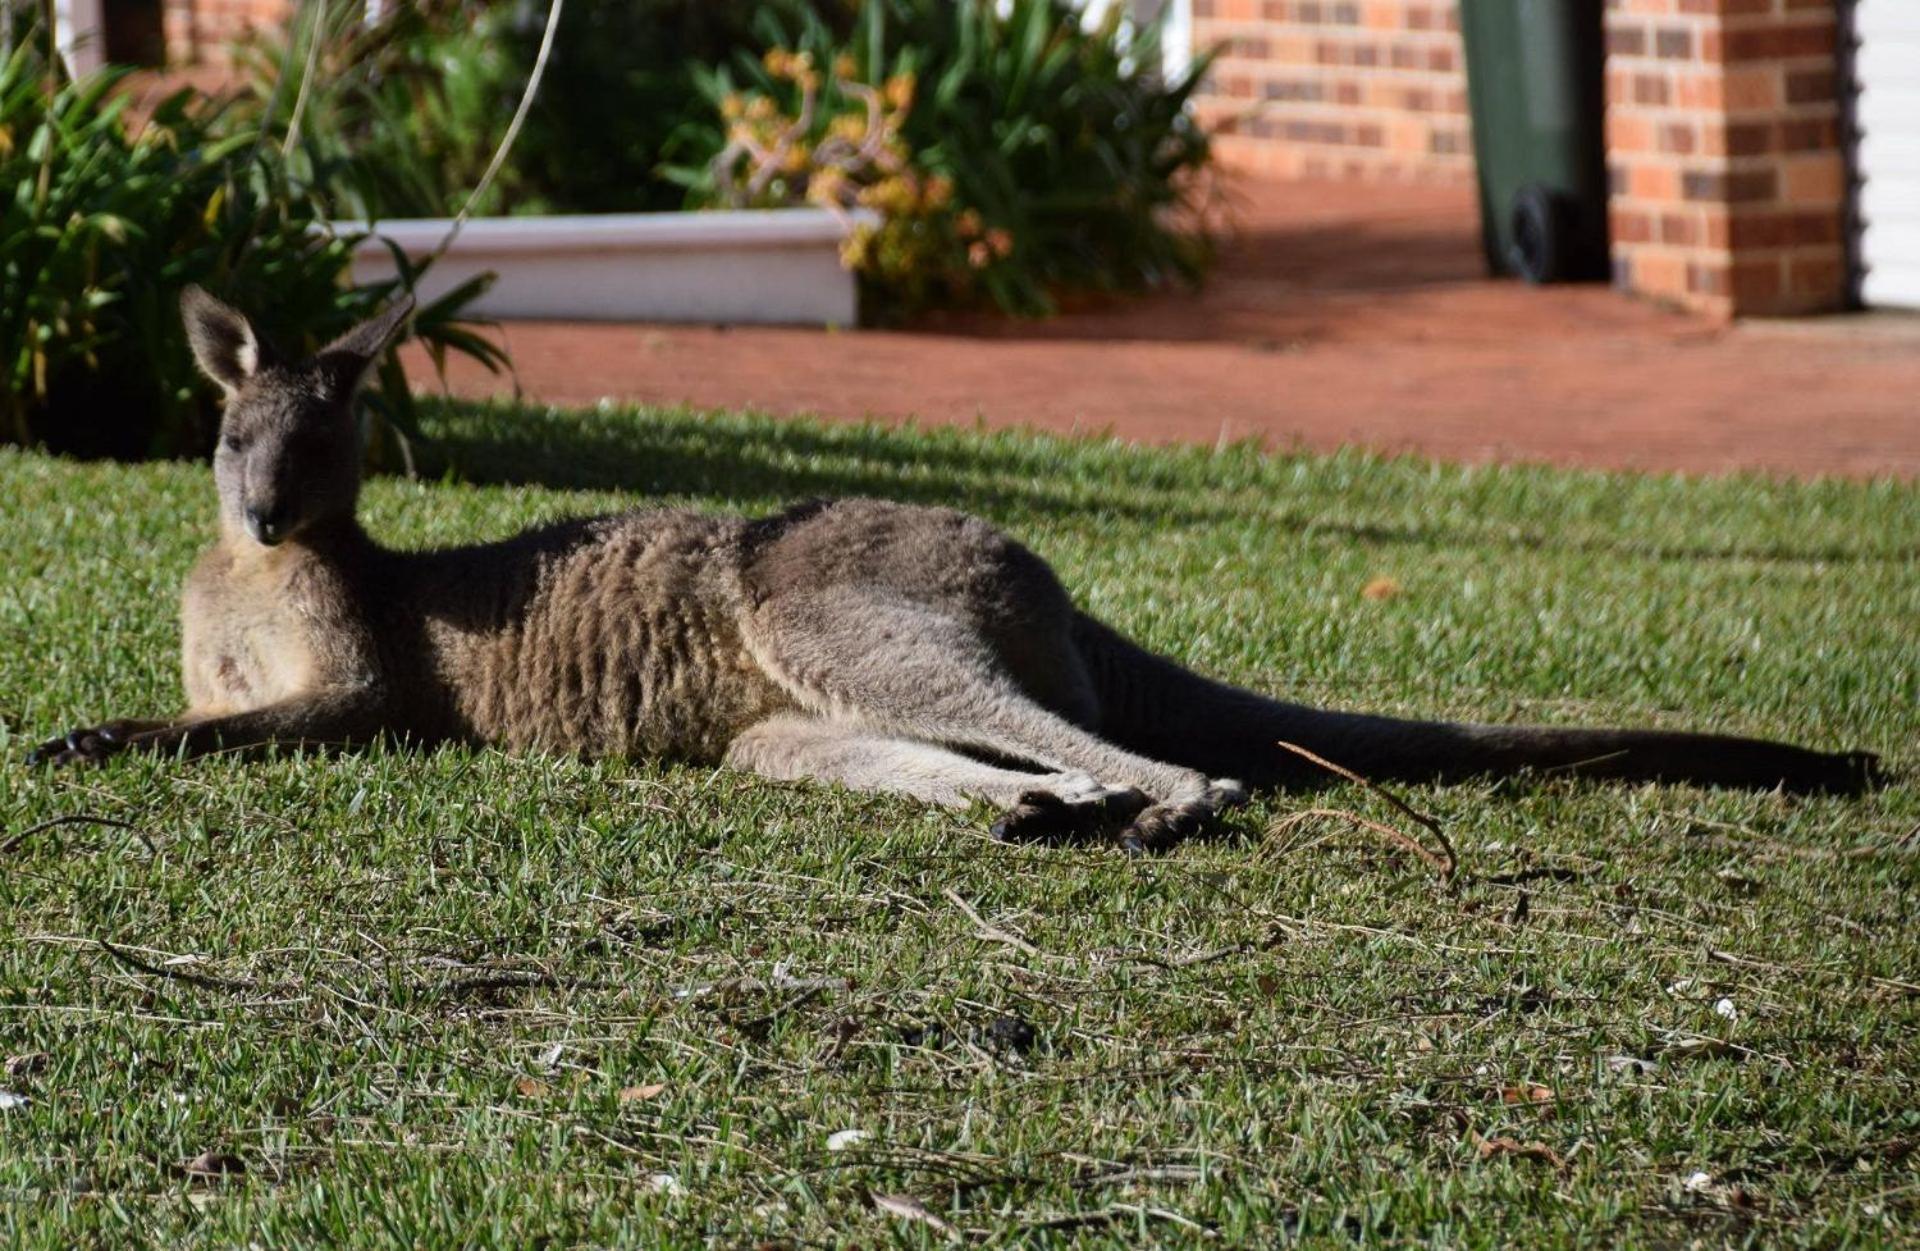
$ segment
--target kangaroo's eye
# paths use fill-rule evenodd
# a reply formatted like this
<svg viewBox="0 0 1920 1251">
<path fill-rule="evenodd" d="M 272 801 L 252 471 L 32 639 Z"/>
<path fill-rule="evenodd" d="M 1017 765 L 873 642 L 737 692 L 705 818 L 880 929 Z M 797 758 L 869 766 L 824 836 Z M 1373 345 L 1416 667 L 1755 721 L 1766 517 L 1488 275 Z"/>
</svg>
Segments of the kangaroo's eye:
<svg viewBox="0 0 1920 1251">
<path fill-rule="evenodd" d="M 225 449 L 231 452 L 239 452 L 244 450 L 245 443 L 241 438 L 235 435 L 230 434 L 223 437 L 222 444 Z"/>
</svg>

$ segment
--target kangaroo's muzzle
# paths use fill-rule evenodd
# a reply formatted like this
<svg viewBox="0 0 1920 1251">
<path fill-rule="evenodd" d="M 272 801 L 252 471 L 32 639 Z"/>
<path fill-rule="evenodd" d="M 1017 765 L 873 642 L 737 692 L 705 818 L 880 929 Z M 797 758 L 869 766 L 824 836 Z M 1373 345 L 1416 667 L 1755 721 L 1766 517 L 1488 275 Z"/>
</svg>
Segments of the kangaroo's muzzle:
<svg viewBox="0 0 1920 1251">
<path fill-rule="evenodd" d="M 290 528 L 290 511 L 283 508 L 268 509 L 248 508 L 245 514 L 246 527 L 251 537 L 264 546 L 276 546 L 286 538 Z"/>
</svg>

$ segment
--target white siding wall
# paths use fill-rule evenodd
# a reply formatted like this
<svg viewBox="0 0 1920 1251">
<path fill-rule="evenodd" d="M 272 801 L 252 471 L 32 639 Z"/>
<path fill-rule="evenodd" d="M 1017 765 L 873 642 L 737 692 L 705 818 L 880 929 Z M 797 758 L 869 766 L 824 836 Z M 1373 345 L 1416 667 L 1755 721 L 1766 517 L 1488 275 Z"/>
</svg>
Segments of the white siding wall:
<svg viewBox="0 0 1920 1251">
<path fill-rule="evenodd" d="M 56 41 L 71 73 L 78 76 L 99 68 L 104 58 L 101 0 L 55 0 Z"/>
<path fill-rule="evenodd" d="M 1858 92 L 1855 115 L 1860 134 L 1856 165 L 1862 180 L 1857 203 L 1861 225 L 1859 252 L 1864 271 L 1861 296 L 1868 305 L 1920 308 L 1920 0 L 1858 0 L 1854 25 L 1859 41 L 1855 67 Z"/>
</svg>

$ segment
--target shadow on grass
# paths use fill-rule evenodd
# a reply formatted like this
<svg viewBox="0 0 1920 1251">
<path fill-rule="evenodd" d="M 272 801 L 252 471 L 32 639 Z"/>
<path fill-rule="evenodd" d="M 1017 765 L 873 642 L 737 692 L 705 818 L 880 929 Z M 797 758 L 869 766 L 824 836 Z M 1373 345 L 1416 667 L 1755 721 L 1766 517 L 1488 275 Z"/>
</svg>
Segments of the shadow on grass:
<svg viewBox="0 0 1920 1251">
<path fill-rule="evenodd" d="M 940 430 L 912 439 L 878 426 L 824 426 L 798 421 L 766 422 L 727 415 L 578 410 L 555 416 L 543 410 L 457 403 L 442 406 L 428 422 L 432 442 L 420 454 L 422 472 L 480 485 L 625 492 L 654 497 L 701 496 L 743 500 L 873 496 L 1003 516 L 1026 514 L 1108 515 L 1169 524 L 1216 524 L 1246 517 L 1246 510 L 1179 498 L 1193 489 L 1142 461 L 1135 471 L 1112 456 L 1090 465 L 1082 448 L 997 436 L 976 437 Z"/>
<path fill-rule="evenodd" d="M 429 443 L 419 457 L 424 473 L 480 485 L 623 492 L 651 498 L 692 497 L 793 502 L 816 497 L 869 496 L 955 508 L 1001 519 L 1035 516 L 1094 517 L 1167 527 L 1261 523 L 1278 539 L 1332 538 L 1364 544 L 1427 547 L 1485 546 L 1662 561 L 1740 561 L 1793 564 L 1906 562 L 1920 559 L 1920 547 L 1861 548 L 1826 542 L 1667 543 L 1630 537 L 1600 538 L 1496 515 L 1472 525 L 1334 517 L 1318 509 L 1311 498 L 1289 503 L 1289 487 L 1260 471 L 1253 448 L 1233 448 L 1215 469 L 1211 452 L 1188 447 L 1153 458 L 1098 441 L 1024 437 L 1016 433 L 927 429 L 908 436 L 884 426 L 768 420 L 731 414 L 542 408 L 454 402 L 429 406 Z"/>
</svg>

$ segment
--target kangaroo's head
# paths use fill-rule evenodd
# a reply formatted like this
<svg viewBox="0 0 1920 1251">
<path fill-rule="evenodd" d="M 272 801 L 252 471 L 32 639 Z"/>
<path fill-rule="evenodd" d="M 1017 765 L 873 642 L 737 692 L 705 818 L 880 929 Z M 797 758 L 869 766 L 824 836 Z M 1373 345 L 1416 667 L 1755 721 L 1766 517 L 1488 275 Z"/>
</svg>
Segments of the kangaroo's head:
<svg viewBox="0 0 1920 1251">
<path fill-rule="evenodd" d="M 352 409 L 354 393 L 405 323 L 413 308 L 411 297 L 403 297 L 304 361 L 287 361 L 274 354 L 243 315 L 196 286 L 187 287 L 180 302 L 189 342 L 200 368 L 225 391 L 225 407 L 214 462 L 223 529 L 267 546 L 277 545 L 318 524 L 352 517 L 359 487 L 360 447 Z"/>
</svg>

